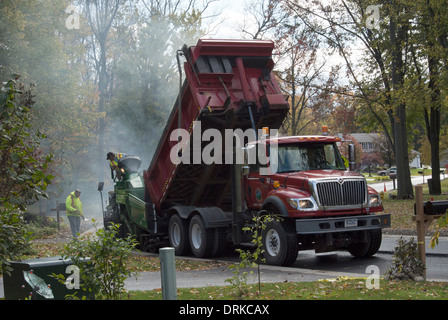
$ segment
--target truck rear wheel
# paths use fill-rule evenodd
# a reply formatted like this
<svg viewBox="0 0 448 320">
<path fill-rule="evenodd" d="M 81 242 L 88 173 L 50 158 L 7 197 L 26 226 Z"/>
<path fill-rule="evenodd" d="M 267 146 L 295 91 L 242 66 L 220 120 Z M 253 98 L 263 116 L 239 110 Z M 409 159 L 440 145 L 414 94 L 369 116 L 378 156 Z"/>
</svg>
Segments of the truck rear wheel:
<svg viewBox="0 0 448 320">
<path fill-rule="evenodd" d="M 382 239 L 382 229 L 371 230 L 367 231 L 367 243 L 356 243 L 350 244 L 347 248 L 350 254 L 356 257 L 360 258 L 369 257 L 377 253 L 381 245 Z"/>
<path fill-rule="evenodd" d="M 287 266 L 292 264 L 296 261 L 298 253 L 298 244 L 297 237 L 291 226 L 285 221 L 281 222 L 281 221 L 274 220 L 267 223 L 265 228 L 262 232 L 262 241 L 265 259 L 268 264 L 275 265 L 280 265 Z"/>
<path fill-rule="evenodd" d="M 190 221 L 189 228 L 189 232 L 190 246 L 192 251 L 195 256 L 199 258 L 205 257 L 211 255 L 214 248 L 215 233 L 215 229 L 206 229 L 203 221 L 200 215 L 194 215 Z"/>
<path fill-rule="evenodd" d="M 224 228 L 215 228 L 214 231 L 215 232 L 213 249 L 211 255 L 212 256 L 221 256 L 226 250 L 226 229 Z"/>
<path fill-rule="evenodd" d="M 188 222 L 180 217 L 179 215 L 173 214 L 169 221 L 169 240 L 170 244 L 175 250 L 175 255 L 180 256 L 185 255 L 189 252 L 190 246 L 189 247 L 188 226 Z"/>
</svg>

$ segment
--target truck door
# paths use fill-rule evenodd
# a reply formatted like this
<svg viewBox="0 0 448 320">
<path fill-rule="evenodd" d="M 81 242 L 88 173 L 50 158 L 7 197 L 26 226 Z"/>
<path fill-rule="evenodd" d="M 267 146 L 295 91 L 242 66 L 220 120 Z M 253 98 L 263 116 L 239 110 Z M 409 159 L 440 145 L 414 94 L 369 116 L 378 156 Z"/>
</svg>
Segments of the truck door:
<svg viewBox="0 0 448 320">
<path fill-rule="evenodd" d="M 260 209 L 263 202 L 266 198 L 271 189 L 271 180 L 270 176 L 266 175 L 261 175 L 260 170 L 261 166 L 266 167 L 266 165 L 261 165 L 257 156 L 257 164 L 249 164 L 250 171 L 249 175 L 245 177 L 246 201 L 248 207 L 254 209 Z"/>
<path fill-rule="evenodd" d="M 258 172 L 251 172 L 246 178 L 246 184 L 245 182 L 246 190 L 246 201 L 249 208 L 256 209 L 260 209 L 264 200 L 265 200 L 267 195 L 271 189 L 270 184 L 270 178 L 265 176 L 261 176 Z"/>
</svg>

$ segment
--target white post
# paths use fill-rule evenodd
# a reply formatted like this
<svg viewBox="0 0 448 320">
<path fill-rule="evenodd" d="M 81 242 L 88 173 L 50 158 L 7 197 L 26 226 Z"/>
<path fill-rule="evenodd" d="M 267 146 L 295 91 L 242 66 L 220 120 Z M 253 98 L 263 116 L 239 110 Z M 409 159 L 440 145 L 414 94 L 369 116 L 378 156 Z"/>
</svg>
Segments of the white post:
<svg viewBox="0 0 448 320">
<path fill-rule="evenodd" d="M 159 249 L 160 260 L 161 266 L 161 274 L 162 296 L 162 300 L 177 300 L 176 270 L 175 269 L 175 257 L 174 248 L 168 247 Z"/>
</svg>

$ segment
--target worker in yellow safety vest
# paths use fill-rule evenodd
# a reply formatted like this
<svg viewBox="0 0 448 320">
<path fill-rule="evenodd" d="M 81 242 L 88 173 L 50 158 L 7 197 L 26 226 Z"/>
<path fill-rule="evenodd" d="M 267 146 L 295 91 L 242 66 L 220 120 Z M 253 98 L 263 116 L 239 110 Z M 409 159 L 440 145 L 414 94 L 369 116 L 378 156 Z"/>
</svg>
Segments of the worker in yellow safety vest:
<svg viewBox="0 0 448 320">
<path fill-rule="evenodd" d="M 74 238 L 77 238 L 80 230 L 80 221 L 81 217 L 84 219 L 82 204 L 80 199 L 81 191 L 77 189 L 71 193 L 66 199 L 66 205 L 67 217 L 69 221 L 72 234 Z"/>
<path fill-rule="evenodd" d="M 125 172 L 124 168 L 123 167 L 120 162 L 120 160 L 127 154 L 121 153 L 117 153 L 115 154 L 111 152 L 110 152 L 108 153 L 107 154 L 107 161 L 108 159 L 110 164 L 112 177 L 113 180 L 113 173 L 114 169 L 116 171 L 116 175 L 119 180 L 121 180 L 122 176 Z"/>
</svg>

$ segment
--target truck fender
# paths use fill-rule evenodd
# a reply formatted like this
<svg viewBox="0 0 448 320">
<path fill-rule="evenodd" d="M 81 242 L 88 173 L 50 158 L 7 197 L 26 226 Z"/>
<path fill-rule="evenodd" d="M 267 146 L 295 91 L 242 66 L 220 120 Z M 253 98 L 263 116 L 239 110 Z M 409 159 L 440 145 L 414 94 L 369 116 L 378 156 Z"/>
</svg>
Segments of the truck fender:
<svg viewBox="0 0 448 320">
<path fill-rule="evenodd" d="M 177 214 L 183 219 L 189 219 L 190 216 L 193 210 L 197 208 L 193 206 L 173 206 L 175 207 L 171 207 L 168 212 L 171 214 Z"/>
<path fill-rule="evenodd" d="M 278 213 L 282 216 L 287 217 L 289 217 L 289 215 L 285 205 L 281 199 L 279 197 L 275 196 L 268 196 L 270 197 L 266 198 L 262 205 L 262 209 L 264 210 L 271 211 L 275 208 L 276 209 L 276 213 Z"/>
<path fill-rule="evenodd" d="M 200 215 L 204 223 L 206 229 L 213 228 L 226 227 L 230 225 L 232 220 L 227 216 L 223 210 L 217 207 L 206 207 L 200 208 L 192 206 L 173 206 L 168 212 L 172 213 L 176 213 L 183 219 L 189 220 L 188 219 L 195 214 Z"/>
<path fill-rule="evenodd" d="M 190 214 L 199 214 L 203 221 L 206 229 L 212 228 L 216 228 L 227 227 L 230 225 L 232 220 L 227 216 L 223 210 L 217 207 L 207 207 L 203 208 L 195 208 Z"/>
</svg>

